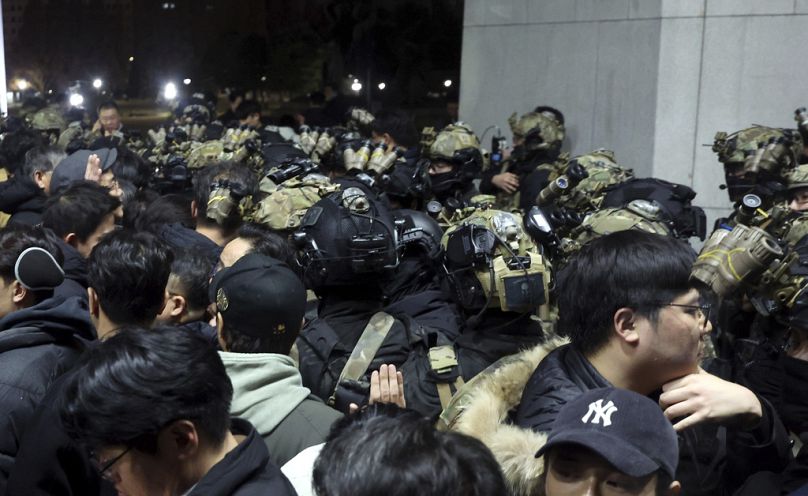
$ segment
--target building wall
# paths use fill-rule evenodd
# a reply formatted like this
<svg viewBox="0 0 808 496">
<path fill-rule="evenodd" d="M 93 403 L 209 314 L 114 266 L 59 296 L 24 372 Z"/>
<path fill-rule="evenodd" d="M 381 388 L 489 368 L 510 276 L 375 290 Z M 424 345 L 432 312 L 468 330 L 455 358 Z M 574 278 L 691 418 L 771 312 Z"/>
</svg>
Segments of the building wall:
<svg viewBox="0 0 808 496">
<path fill-rule="evenodd" d="M 618 161 L 642 176 L 652 175 L 693 186 L 699 194 L 696 202 L 707 208 L 710 222 L 730 208 L 726 193 L 718 189 L 724 174 L 709 146 L 716 131 L 732 132 L 754 124 L 793 126 L 793 109 L 808 104 L 804 81 L 808 80 L 808 65 L 801 60 L 808 41 L 808 0 L 523 0 L 465 0 L 460 118 L 470 123 L 480 135 L 492 123 L 510 138 L 506 120 L 512 111 L 525 112 L 542 103 L 560 108 L 568 120 L 569 151 L 577 155 L 602 146 L 615 150 Z M 493 129 L 484 139 L 487 145 Z"/>
</svg>

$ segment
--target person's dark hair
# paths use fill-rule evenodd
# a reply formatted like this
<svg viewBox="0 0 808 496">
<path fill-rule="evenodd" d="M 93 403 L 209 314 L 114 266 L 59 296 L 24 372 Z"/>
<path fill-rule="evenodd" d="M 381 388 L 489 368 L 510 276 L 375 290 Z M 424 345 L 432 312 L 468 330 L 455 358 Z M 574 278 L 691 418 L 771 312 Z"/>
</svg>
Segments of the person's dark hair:
<svg viewBox="0 0 808 496">
<path fill-rule="evenodd" d="M 695 253 L 686 242 L 675 238 L 633 230 L 627 230 L 610 234 L 594 240 L 583 247 L 561 271 L 557 285 L 559 316 L 557 327 L 560 333 L 569 336 L 572 344 L 585 354 L 595 352 L 607 343 L 612 331 L 614 314 L 619 308 L 629 307 L 652 320 L 656 320 L 659 308 L 653 302 L 670 300 L 689 291 L 692 287 L 689 278 L 692 263 L 695 259 Z"/>
<path fill-rule="evenodd" d="M 256 101 L 252 100 L 243 100 L 238 106 L 235 111 L 236 118 L 240 120 L 244 120 L 253 114 L 261 114 L 261 107 Z"/>
<path fill-rule="evenodd" d="M 189 309 L 193 311 L 204 310 L 209 303 L 208 288 L 210 280 L 211 266 L 210 260 L 205 254 L 193 249 L 176 251 L 171 267 L 171 274 L 176 277 L 182 290 Z"/>
<path fill-rule="evenodd" d="M 563 125 L 565 123 L 565 119 L 563 113 L 559 110 L 553 107 L 549 106 L 537 106 L 534 110 L 534 112 L 539 113 L 547 112 L 553 114 L 558 122 Z"/>
<path fill-rule="evenodd" d="M 437 431 L 429 420 L 414 411 L 402 410 L 386 405 L 372 405 L 365 412 L 339 420 L 334 426 L 314 466 L 313 485 L 317 496 L 367 496 L 383 494 L 387 496 L 449 496 L 500 495 L 507 494 L 505 482 L 499 466 L 491 452 L 478 440 L 459 433 Z"/>
<path fill-rule="evenodd" d="M 4 166 L 11 173 L 18 174 L 25 162 L 26 153 L 33 148 L 45 145 L 42 135 L 37 131 L 27 128 L 22 128 L 12 132 L 7 133 L 0 143 L 0 165 Z"/>
<path fill-rule="evenodd" d="M 293 269 L 297 266 L 295 254 L 288 242 L 265 225 L 254 223 L 245 223 L 239 228 L 237 236 L 249 241 L 253 248 L 247 253 L 257 253 L 282 261 L 288 266 Z"/>
<path fill-rule="evenodd" d="M 195 333 L 172 327 L 164 327 L 148 330 L 135 327 L 124 327 L 113 336 L 87 351 L 82 357 L 76 370 L 66 381 L 60 412 L 68 435 L 92 449 L 116 445 L 131 447 L 150 454 L 157 452 L 157 436 L 162 428 L 176 420 L 192 421 L 201 437 L 216 446 L 221 446 L 229 429 L 229 412 L 233 389 L 222 362 L 217 353 L 205 339 Z"/>
<path fill-rule="evenodd" d="M 43 225 L 53 230 L 57 236 L 63 238 L 70 233 L 75 233 L 80 242 L 85 242 L 88 238 L 98 227 L 106 216 L 114 212 L 121 204 L 119 200 L 109 194 L 109 189 L 90 181 L 79 181 L 73 183 L 57 195 L 50 197 L 43 213 Z"/>
<path fill-rule="evenodd" d="M 418 136 L 412 120 L 408 114 L 401 110 L 384 110 L 375 114 L 375 118 L 371 124 L 371 130 L 380 135 L 387 133 L 400 145 L 409 148 L 416 146 L 418 142 Z"/>
<path fill-rule="evenodd" d="M 20 224 L 12 224 L 0 229 L 0 276 L 8 282 L 15 280 L 15 267 L 17 260 L 23 251 L 32 247 L 39 247 L 50 253 L 59 265 L 63 266 L 64 258 L 59 246 L 57 238 L 50 230 L 40 227 L 29 226 Z M 46 290 L 32 291 L 36 304 L 54 295 L 52 290 Z"/>
<path fill-rule="evenodd" d="M 124 146 L 117 147 L 117 157 L 111 168 L 116 180 L 124 180 L 129 181 L 135 185 L 137 189 L 141 189 L 147 186 L 152 175 L 152 169 L 148 162 L 140 156 Z"/>
<path fill-rule="evenodd" d="M 111 321 L 117 324 L 150 325 L 159 313 L 164 303 L 165 289 L 170 274 L 173 255 L 169 248 L 155 236 L 149 233 L 126 230 L 119 230 L 106 234 L 93 249 L 88 260 L 88 285 L 96 292 L 101 308 Z"/>
<path fill-rule="evenodd" d="M 147 189 L 136 189 L 134 185 L 128 181 L 121 180 L 117 183 L 124 193 L 121 198 L 124 204 L 124 213 L 121 225 L 125 228 L 136 229 L 140 218 L 145 214 L 151 203 L 159 198 L 159 194 L 153 190 Z"/>
<path fill-rule="evenodd" d="M 136 220 L 135 225 L 136 229 L 141 230 L 148 230 L 156 233 L 159 226 L 166 224 L 180 224 L 186 228 L 193 229 L 195 225 L 191 209 L 191 198 L 180 194 L 166 194 L 155 199 L 148 206 L 140 217 Z"/>
<path fill-rule="evenodd" d="M 278 120 L 278 125 L 281 127 L 285 127 L 296 128 L 297 124 L 294 118 L 291 114 L 282 114 Z"/>
<path fill-rule="evenodd" d="M 252 171 L 245 165 L 233 162 L 223 162 L 206 167 L 194 177 L 194 193 L 197 212 L 197 224 L 212 226 L 217 223 L 207 218 L 207 208 L 212 186 L 215 182 L 226 181 L 232 186 L 248 194 L 252 194 L 256 188 L 257 182 L 256 178 Z M 232 231 L 238 228 L 241 223 L 241 217 L 238 209 L 234 209 L 220 227 L 228 231 Z"/>
<path fill-rule="evenodd" d="M 120 113 L 119 107 L 115 101 L 111 100 L 107 100 L 98 105 L 97 110 L 97 114 L 101 114 L 101 111 L 106 110 L 113 109 Z"/>
<path fill-rule="evenodd" d="M 35 172 L 48 172 L 53 171 L 54 167 L 67 156 L 62 149 L 55 145 L 49 145 L 47 146 L 38 146 L 29 150 L 25 155 L 25 159 L 20 174 L 26 178 L 33 180 Z"/>
</svg>

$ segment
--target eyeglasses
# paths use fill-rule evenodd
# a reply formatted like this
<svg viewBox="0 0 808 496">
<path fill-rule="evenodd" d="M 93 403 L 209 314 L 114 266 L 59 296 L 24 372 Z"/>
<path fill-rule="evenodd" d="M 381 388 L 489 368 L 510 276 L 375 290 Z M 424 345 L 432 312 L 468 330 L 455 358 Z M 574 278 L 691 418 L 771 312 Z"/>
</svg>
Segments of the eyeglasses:
<svg viewBox="0 0 808 496">
<path fill-rule="evenodd" d="M 694 314 L 698 319 L 704 318 L 705 323 L 709 321 L 710 316 L 712 309 L 712 305 L 708 303 L 701 303 L 697 305 L 688 305 L 657 301 L 658 302 L 651 302 L 652 305 L 659 306 L 667 306 L 683 308 Z"/>
<path fill-rule="evenodd" d="M 98 461 L 94 454 L 92 457 L 95 466 L 102 478 L 109 480 L 112 477 L 110 472 L 113 466 L 125 455 L 132 449 L 132 445 L 118 455 L 108 461 L 102 465 Z"/>
</svg>

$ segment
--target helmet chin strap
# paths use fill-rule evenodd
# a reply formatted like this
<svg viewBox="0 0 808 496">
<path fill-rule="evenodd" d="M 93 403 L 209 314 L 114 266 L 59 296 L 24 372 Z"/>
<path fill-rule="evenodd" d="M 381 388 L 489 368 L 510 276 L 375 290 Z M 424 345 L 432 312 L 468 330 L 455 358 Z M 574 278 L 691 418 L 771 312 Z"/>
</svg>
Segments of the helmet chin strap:
<svg viewBox="0 0 808 496">
<path fill-rule="evenodd" d="M 492 300 L 493 289 L 488 291 L 485 304 L 479 312 L 466 320 L 466 325 L 467 329 L 475 329 L 480 324 L 483 314 L 488 308 Z M 493 261 L 489 261 L 488 265 L 490 281 L 490 288 L 493 288 L 495 284 L 495 276 L 493 266 Z"/>
</svg>

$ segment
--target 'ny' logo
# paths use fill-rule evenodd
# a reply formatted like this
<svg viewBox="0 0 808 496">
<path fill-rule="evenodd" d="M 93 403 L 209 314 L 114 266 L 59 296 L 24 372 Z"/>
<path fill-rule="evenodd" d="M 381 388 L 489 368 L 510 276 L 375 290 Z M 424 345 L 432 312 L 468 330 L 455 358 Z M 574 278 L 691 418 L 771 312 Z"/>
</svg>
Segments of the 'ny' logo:
<svg viewBox="0 0 808 496">
<path fill-rule="evenodd" d="M 611 415 L 618 410 L 611 400 L 605 405 L 603 405 L 603 399 L 596 400 L 597 401 L 590 403 L 588 413 L 581 419 L 583 423 L 589 422 L 590 417 L 594 414 L 591 423 L 596 424 L 602 423 L 604 427 L 611 425 Z"/>
</svg>

